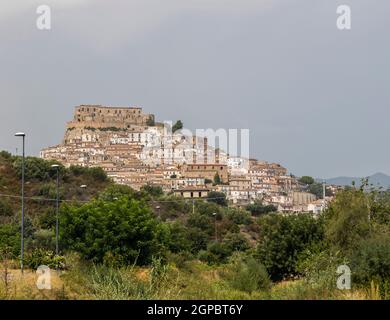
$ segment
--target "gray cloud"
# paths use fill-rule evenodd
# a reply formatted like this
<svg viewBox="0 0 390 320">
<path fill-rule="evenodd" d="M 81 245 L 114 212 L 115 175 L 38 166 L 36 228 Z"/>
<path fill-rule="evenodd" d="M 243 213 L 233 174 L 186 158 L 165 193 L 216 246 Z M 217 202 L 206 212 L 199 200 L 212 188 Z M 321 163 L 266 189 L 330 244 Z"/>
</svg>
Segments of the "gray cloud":
<svg viewBox="0 0 390 320">
<path fill-rule="evenodd" d="M 153 112 L 161 120 L 182 119 L 188 128 L 249 128 L 251 132 L 251 152 L 254 157 L 283 163 L 294 173 L 328 177 L 339 175 L 368 175 L 376 171 L 390 172 L 387 143 L 390 127 L 385 123 L 389 115 L 389 44 L 387 40 L 390 23 L 387 14 L 390 8 L 388 1 L 342 1 L 352 7 L 352 30 L 344 33 L 336 29 L 336 7 L 341 3 L 335 0 L 249 1 L 188 0 L 92 1 L 46 1 L 52 8 L 53 29 L 49 33 L 35 29 L 35 8 L 41 1 L 3 1 L 0 17 L 0 102 L 0 149 L 15 150 L 19 141 L 12 136 L 15 131 L 24 130 L 28 133 L 28 152 L 37 155 L 41 148 L 59 143 L 62 138 L 65 122 L 72 118 L 73 106 L 84 103 L 119 105 L 142 105 L 147 112 Z"/>
</svg>

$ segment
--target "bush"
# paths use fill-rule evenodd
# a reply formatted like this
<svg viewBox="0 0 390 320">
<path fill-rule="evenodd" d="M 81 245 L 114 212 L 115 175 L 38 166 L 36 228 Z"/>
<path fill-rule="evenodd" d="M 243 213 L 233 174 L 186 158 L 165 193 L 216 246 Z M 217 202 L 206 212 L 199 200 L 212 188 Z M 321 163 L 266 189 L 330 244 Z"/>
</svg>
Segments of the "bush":
<svg viewBox="0 0 390 320">
<path fill-rule="evenodd" d="M 0 250 L 2 250 L 9 249 L 14 257 L 18 256 L 20 252 L 20 233 L 19 226 L 15 224 L 0 224 Z"/>
<path fill-rule="evenodd" d="M 220 192 L 212 191 L 208 193 L 207 197 L 209 202 L 213 202 L 221 206 L 227 206 L 227 203 L 226 194 L 222 192 Z"/>
<path fill-rule="evenodd" d="M 257 201 L 253 204 L 249 204 L 246 208 L 247 211 L 251 212 L 252 215 L 257 216 L 277 211 L 277 209 L 275 206 L 271 205 L 262 205 L 264 204 L 260 201 Z"/>
<path fill-rule="evenodd" d="M 54 161 L 47 161 L 39 158 L 31 157 L 25 157 L 25 180 L 31 180 L 46 181 L 52 179 L 56 176 L 56 171 L 50 167 L 54 164 L 59 164 Z M 22 157 L 17 157 L 14 162 L 13 166 L 17 173 L 19 178 L 21 178 L 22 172 Z M 61 167 L 62 171 L 63 169 L 62 165 Z"/>
<path fill-rule="evenodd" d="M 325 213 L 326 221 L 326 238 L 336 247 L 347 250 L 353 250 L 359 242 L 361 240 L 367 237 L 369 233 L 369 224 L 368 219 L 369 215 L 367 195 L 361 190 L 353 189 L 339 192 L 336 196 Z"/>
<path fill-rule="evenodd" d="M 142 187 L 141 186 L 141 191 L 142 191 L 153 197 L 159 197 L 163 195 L 164 194 L 162 188 L 158 186 L 154 186 L 149 184 Z"/>
<path fill-rule="evenodd" d="M 39 266 L 44 265 L 54 269 L 64 269 L 65 267 L 65 258 L 62 256 L 56 255 L 54 252 L 46 250 L 39 248 L 38 248 L 27 254 L 24 261 L 27 266 L 34 270 L 36 270 Z"/>
<path fill-rule="evenodd" d="M 268 272 L 273 280 L 280 280 L 287 277 L 297 275 L 296 265 L 300 255 L 305 249 L 310 247 L 314 243 L 322 241 L 324 236 L 323 223 L 321 219 L 316 219 L 308 214 L 304 214 L 285 216 L 274 214 L 262 217 L 259 221 L 260 227 L 260 235 L 257 253 L 260 260 L 265 266 Z"/>
<path fill-rule="evenodd" d="M 243 234 L 239 233 L 229 233 L 224 237 L 223 241 L 223 245 L 229 250 L 230 254 L 233 252 L 238 251 L 244 251 L 250 248 L 249 242 L 248 241 Z"/>
<path fill-rule="evenodd" d="M 241 209 L 235 208 L 228 208 L 225 214 L 227 219 L 238 225 L 248 225 L 252 223 L 251 215 L 246 211 Z"/>
<path fill-rule="evenodd" d="M 268 274 L 265 267 L 257 260 L 252 257 L 246 258 L 242 258 L 241 256 L 237 256 L 232 259 L 233 260 L 230 267 L 230 271 L 227 276 L 230 286 L 234 289 L 250 293 L 262 290 L 269 291 L 271 287 L 271 282 Z"/>
<path fill-rule="evenodd" d="M 161 254 L 163 250 L 160 237 L 162 227 L 154 217 L 150 210 L 145 204 L 127 197 L 122 197 L 115 201 L 94 200 L 82 206 L 66 206 L 62 207 L 60 227 L 61 240 L 65 247 L 80 253 L 85 258 L 97 262 L 103 262 L 105 256 L 109 253 L 113 255 L 117 259 L 120 255 L 125 263 L 131 263 L 146 264 L 150 262 L 153 255 L 157 255 Z"/>
<path fill-rule="evenodd" d="M 208 245 L 207 250 L 208 251 L 201 251 L 198 256 L 200 260 L 208 263 L 209 264 L 213 264 L 224 263 L 231 254 L 232 252 L 227 246 L 220 242 L 213 242 Z"/>
<path fill-rule="evenodd" d="M 380 293 L 383 298 L 390 298 L 390 237 L 387 235 L 386 235 L 363 241 L 359 245 L 353 252 L 351 258 L 352 281 L 365 286 L 369 286 L 372 281 L 379 286 Z"/>
<path fill-rule="evenodd" d="M 3 216 L 8 217 L 13 215 L 13 210 L 11 206 L 10 201 L 8 199 L 4 199 L 0 198 L 0 216 Z"/>
</svg>

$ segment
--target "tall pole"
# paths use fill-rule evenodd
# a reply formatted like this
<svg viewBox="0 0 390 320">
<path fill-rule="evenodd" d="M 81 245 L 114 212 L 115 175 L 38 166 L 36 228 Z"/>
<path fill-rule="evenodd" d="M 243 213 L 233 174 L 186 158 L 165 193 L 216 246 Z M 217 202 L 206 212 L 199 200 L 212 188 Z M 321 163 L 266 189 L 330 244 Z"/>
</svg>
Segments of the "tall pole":
<svg viewBox="0 0 390 320">
<path fill-rule="evenodd" d="M 56 255 L 60 254 L 59 253 L 59 199 L 59 172 L 60 166 L 57 164 L 53 164 L 51 167 L 56 170 L 56 231 L 55 229 L 56 235 Z"/>
<path fill-rule="evenodd" d="M 326 196 L 326 182 L 324 179 L 323 184 L 323 210 L 325 210 L 326 198 L 325 200 Z"/>
<path fill-rule="evenodd" d="M 57 167 L 56 170 L 57 175 L 57 179 L 56 192 L 57 192 L 56 199 L 56 255 L 60 254 L 59 253 L 59 167 Z"/>
<path fill-rule="evenodd" d="M 21 196 L 21 207 L 22 211 L 21 222 L 21 256 L 20 260 L 21 272 L 23 275 L 24 271 L 24 234 L 25 212 L 24 198 L 25 172 L 25 133 L 20 132 L 15 134 L 16 137 L 22 137 L 22 175 Z"/>
<path fill-rule="evenodd" d="M 23 139 L 22 164 L 22 215 L 21 234 L 21 268 L 22 274 L 24 271 L 24 233 L 25 213 L 24 198 L 25 190 L 24 192 L 25 178 L 25 137 L 24 135 L 22 141 Z"/>
<path fill-rule="evenodd" d="M 218 241 L 217 234 L 217 213 L 213 213 L 214 219 L 215 235 L 215 239 L 216 243 Z"/>
</svg>

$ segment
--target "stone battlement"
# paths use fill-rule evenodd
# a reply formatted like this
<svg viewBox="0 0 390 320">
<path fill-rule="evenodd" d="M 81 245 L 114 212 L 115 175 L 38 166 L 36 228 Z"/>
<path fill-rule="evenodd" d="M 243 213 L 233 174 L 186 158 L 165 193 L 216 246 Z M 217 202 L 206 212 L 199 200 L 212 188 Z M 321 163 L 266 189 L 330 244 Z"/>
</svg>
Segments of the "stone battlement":
<svg viewBox="0 0 390 320">
<path fill-rule="evenodd" d="M 68 129 L 77 128 L 84 128 L 88 127 L 97 128 L 108 128 L 112 127 L 119 128 L 129 128 L 133 126 L 147 126 L 152 123 L 154 123 L 154 115 L 142 113 L 142 107 L 116 107 L 97 105 L 82 105 L 75 107 L 75 108 L 73 121 L 68 122 L 67 127 Z"/>
</svg>

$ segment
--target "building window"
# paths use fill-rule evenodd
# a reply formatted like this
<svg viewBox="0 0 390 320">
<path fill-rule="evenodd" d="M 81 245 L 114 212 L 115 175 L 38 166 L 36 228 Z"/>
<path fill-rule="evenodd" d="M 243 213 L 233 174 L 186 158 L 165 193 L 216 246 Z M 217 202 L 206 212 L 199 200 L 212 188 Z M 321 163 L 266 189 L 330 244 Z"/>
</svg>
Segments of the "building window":
<svg viewBox="0 0 390 320">
<path fill-rule="evenodd" d="M 191 192 L 191 198 L 195 197 L 194 196 L 193 192 Z"/>
</svg>

